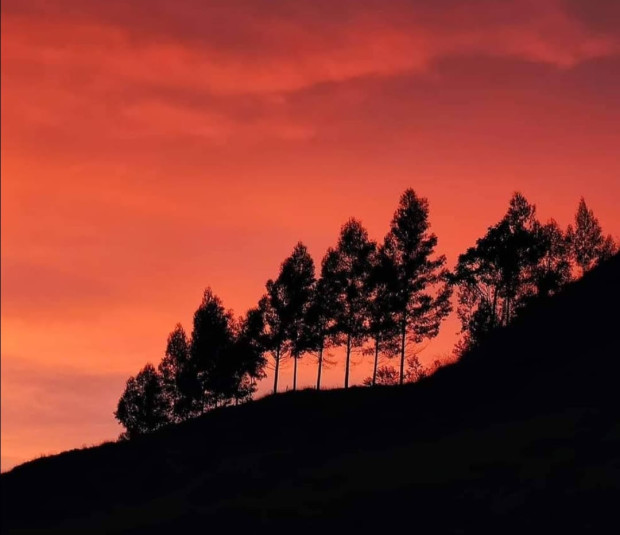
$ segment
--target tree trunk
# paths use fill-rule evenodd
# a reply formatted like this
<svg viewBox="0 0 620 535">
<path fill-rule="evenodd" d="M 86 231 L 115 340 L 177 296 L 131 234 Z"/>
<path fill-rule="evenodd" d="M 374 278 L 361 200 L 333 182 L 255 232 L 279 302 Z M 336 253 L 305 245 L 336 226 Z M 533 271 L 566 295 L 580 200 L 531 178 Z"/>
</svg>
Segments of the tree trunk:
<svg viewBox="0 0 620 535">
<path fill-rule="evenodd" d="M 349 333 L 347 336 L 346 363 L 345 374 L 345 380 L 344 387 L 346 390 L 349 386 L 349 374 L 350 364 L 351 342 L 351 336 Z"/>
<path fill-rule="evenodd" d="M 296 391 L 297 381 L 297 372 L 298 356 L 294 355 L 293 354 L 294 361 L 294 365 L 293 384 L 293 391 Z"/>
<path fill-rule="evenodd" d="M 320 390 L 321 384 L 322 363 L 323 361 L 323 348 L 322 345 L 319 349 L 318 361 L 318 365 L 317 386 L 317 390 Z"/>
<path fill-rule="evenodd" d="M 399 384 L 403 386 L 404 380 L 404 372 L 405 356 L 406 334 L 406 318 L 405 318 L 402 325 L 401 332 L 401 349 L 400 372 L 400 377 Z"/>
<path fill-rule="evenodd" d="M 280 351 L 279 347 L 276 351 L 275 358 L 275 364 L 274 385 L 274 394 L 278 393 L 277 392 L 278 380 L 279 369 L 280 359 Z"/>
<path fill-rule="evenodd" d="M 372 381 L 372 386 L 376 386 L 376 381 L 378 364 L 379 350 L 379 344 L 378 340 L 375 340 L 375 355 L 373 372 Z"/>
</svg>

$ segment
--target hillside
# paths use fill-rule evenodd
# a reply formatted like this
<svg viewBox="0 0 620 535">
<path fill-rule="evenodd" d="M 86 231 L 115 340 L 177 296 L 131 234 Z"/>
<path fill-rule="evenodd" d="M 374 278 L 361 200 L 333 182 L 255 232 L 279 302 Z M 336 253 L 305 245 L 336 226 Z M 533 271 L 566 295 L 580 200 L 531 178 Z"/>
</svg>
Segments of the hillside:
<svg viewBox="0 0 620 535">
<path fill-rule="evenodd" d="M 619 254 L 555 297 L 532 307 L 520 320 L 498 334 L 477 352 L 414 386 L 286 393 L 238 407 L 223 409 L 132 442 L 115 443 L 41 459 L 19 466 L 2 476 L 2 533 L 188 533 L 203 530 L 316 533 L 317 529 L 374 531 L 399 527 L 429 533 L 512 533 L 552 531 L 600 532 L 617 523 L 617 505 L 620 501 L 620 415 L 618 409 L 620 297 L 620 258 Z"/>
</svg>

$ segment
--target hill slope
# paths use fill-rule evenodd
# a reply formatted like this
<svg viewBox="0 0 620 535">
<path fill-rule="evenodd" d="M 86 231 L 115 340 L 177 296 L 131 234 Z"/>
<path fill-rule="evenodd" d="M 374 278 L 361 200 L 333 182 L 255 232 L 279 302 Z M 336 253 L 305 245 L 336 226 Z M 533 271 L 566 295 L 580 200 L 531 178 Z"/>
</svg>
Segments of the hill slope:
<svg viewBox="0 0 620 535">
<path fill-rule="evenodd" d="M 620 255 L 613 258 L 552 299 L 542 302 L 468 358 L 413 386 L 384 388 L 297 392 L 267 398 L 244 406 L 220 410 L 130 443 L 115 443 L 29 462 L 2 476 L 2 530 L 8 533 L 182 533 L 226 527 L 232 533 L 248 530 L 293 531 L 313 534 L 319 529 L 421 529 L 423 533 L 538 532 L 549 529 L 599 533 L 617 522 L 615 510 L 620 500 L 620 418 L 618 406 L 619 352 Z"/>
</svg>

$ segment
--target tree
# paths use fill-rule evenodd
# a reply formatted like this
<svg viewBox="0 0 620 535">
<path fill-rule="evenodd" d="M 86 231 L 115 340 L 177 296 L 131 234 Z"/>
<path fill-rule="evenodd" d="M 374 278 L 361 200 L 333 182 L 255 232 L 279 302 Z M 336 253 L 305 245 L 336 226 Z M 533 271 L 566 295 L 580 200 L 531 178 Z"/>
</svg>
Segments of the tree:
<svg viewBox="0 0 620 535">
<path fill-rule="evenodd" d="M 428 201 L 424 198 L 418 197 L 413 189 L 407 189 L 401 197 L 399 205 L 394 214 L 389 231 L 384 241 L 383 250 L 393 267 L 390 280 L 388 284 L 394 305 L 394 316 L 400 332 L 400 366 L 399 383 L 403 384 L 405 377 L 405 354 L 408 334 L 415 343 L 435 337 L 438 333 L 440 323 L 450 312 L 451 286 L 446 282 L 445 256 L 432 257 L 438 240 L 435 234 L 429 232 Z"/>
<path fill-rule="evenodd" d="M 262 314 L 259 308 L 253 308 L 248 311 L 245 317 L 240 319 L 237 325 L 234 342 L 230 349 L 230 353 L 225 361 L 228 365 L 227 375 L 230 379 L 228 397 L 234 399 L 236 403 L 250 399 L 255 391 L 257 381 L 265 377 L 264 369 L 266 362 L 264 355 L 263 335 L 264 327 Z"/>
<path fill-rule="evenodd" d="M 395 318 L 395 296 L 390 290 L 390 281 L 395 277 L 395 267 L 392 261 L 392 257 L 386 254 L 383 246 L 373 253 L 371 273 L 368 282 L 368 290 L 369 302 L 367 324 L 368 335 L 373 341 L 374 364 L 371 385 L 376 385 L 380 351 L 384 351 L 390 356 L 398 354 L 398 344 L 400 333 L 398 324 Z"/>
<path fill-rule="evenodd" d="M 220 299 L 213 293 L 211 289 L 207 288 L 204 293 L 202 301 L 194 315 L 190 352 L 191 359 L 190 368 L 198 379 L 199 391 L 192 392 L 193 397 L 192 402 L 198 405 L 203 413 L 211 405 L 217 406 L 221 401 L 225 401 L 229 378 L 227 365 L 222 362 L 229 353 L 234 337 L 232 325 L 233 321 L 232 313 L 225 310 Z"/>
<path fill-rule="evenodd" d="M 270 279 L 266 284 L 266 295 L 261 298 L 258 305 L 260 311 L 263 318 L 264 331 L 263 338 L 264 347 L 271 355 L 274 360 L 274 379 L 273 394 L 277 393 L 280 364 L 286 349 L 286 334 L 284 300 L 282 285 L 277 282 Z"/>
<path fill-rule="evenodd" d="M 372 266 L 371 259 L 375 249 L 375 244 L 369 240 L 367 231 L 360 222 L 352 218 L 342 226 L 338 243 L 335 249 L 330 248 L 327 253 L 328 261 L 324 263 L 323 276 L 326 291 L 334 297 L 333 308 L 334 328 L 332 334 L 332 339 L 336 345 L 342 341 L 346 344 L 346 357 L 344 387 L 348 389 L 349 383 L 350 357 L 353 348 L 362 346 L 367 337 L 366 324 L 369 302 L 367 291 L 369 278 Z"/>
<path fill-rule="evenodd" d="M 594 215 L 593 211 L 587 207 L 586 203 L 583 197 L 580 200 L 575 217 L 575 227 L 569 226 L 567 234 L 573 258 L 583 274 L 602 261 L 611 257 L 614 253 L 617 247 L 611 235 L 603 236 L 602 229 L 598 220 Z"/>
<path fill-rule="evenodd" d="M 567 237 L 562 231 L 556 221 L 552 219 L 544 225 L 539 225 L 537 229 L 538 245 L 540 250 L 538 263 L 533 268 L 533 281 L 536 287 L 536 295 L 541 296 L 549 296 L 554 294 L 571 280 L 571 271 L 570 248 Z"/>
<path fill-rule="evenodd" d="M 461 320 L 464 337 L 455 350 L 461 355 L 479 343 L 491 332 L 498 327 L 505 326 L 534 298 L 553 295 L 571 280 L 570 251 L 568 238 L 553 219 L 542 226 L 536 218 L 536 207 L 528 202 L 523 195 L 517 192 L 511 199 L 505 216 L 470 248 L 460 256 L 452 280 L 459 288 L 459 302 L 458 315 Z"/>
<path fill-rule="evenodd" d="M 199 397 L 200 387 L 197 376 L 191 365 L 190 357 L 190 342 L 181 324 L 177 324 L 168 337 L 165 355 L 158 367 L 162 380 L 163 387 L 168 400 L 171 411 L 171 419 L 175 421 L 185 420 L 196 412 L 194 401 Z"/>
<path fill-rule="evenodd" d="M 314 279 L 314 264 L 304 245 L 300 241 L 295 247 L 293 253 L 281 264 L 278 277 L 274 280 L 268 280 L 266 284 L 266 293 L 259 303 L 259 307 L 262 313 L 264 324 L 264 347 L 272 354 L 274 361 L 274 394 L 277 393 L 280 363 L 285 354 L 290 350 L 294 361 L 294 387 L 296 389 L 297 361 L 304 349 L 304 338 L 303 334 L 304 318 L 310 301 Z"/>
<path fill-rule="evenodd" d="M 323 258 L 321 276 L 315 283 L 305 317 L 303 333 L 303 345 L 307 351 L 317 352 L 317 391 L 321 388 L 322 371 L 324 360 L 324 352 L 330 343 L 330 338 L 334 330 L 334 321 L 333 312 L 335 304 L 333 295 L 329 292 L 324 275 L 333 269 L 330 264 L 336 260 L 335 254 L 328 254 Z"/>
<path fill-rule="evenodd" d="M 465 337 L 460 349 L 462 353 L 480 342 L 494 329 L 509 322 L 515 310 L 515 300 L 523 293 L 526 268 L 536 264 L 533 259 L 536 242 L 534 238 L 535 221 L 535 208 L 519 193 L 515 193 L 511 199 L 506 215 L 495 225 L 489 228 L 486 235 L 476 241 L 476 245 L 460 255 L 452 280 L 459 288 L 458 298 L 459 304 L 457 311 Z"/>
<path fill-rule="evenodd" d="M 291 355 L 294 361 L 293 390 L 297 389 L 297 367 L 298 361 L 302 354 L 308 350 L 307 341 L 304 335 L 304 328 L 308 309 L 312 296 L 315 280 L 314 263 L 303 243 L 299 242 L 295 247 L 293 253 L 283 263 L 278 281 L 282 288 L 285 302 L 285 319 L 284 324 L 286 338 L 289 343 Z"/>
<path fill-rule="evenodd" d="M 164 391 L 162 377 L 155 369 L 153 365 L 149 363 L 134 377 L 130 377 L 126 384 L 125 389 L 118 403 L 114 416 L 127 430 L 120 437 L 131 439 L 143 434 L 151 432 L 169 423 L 170 408 Z"/>
</svg>

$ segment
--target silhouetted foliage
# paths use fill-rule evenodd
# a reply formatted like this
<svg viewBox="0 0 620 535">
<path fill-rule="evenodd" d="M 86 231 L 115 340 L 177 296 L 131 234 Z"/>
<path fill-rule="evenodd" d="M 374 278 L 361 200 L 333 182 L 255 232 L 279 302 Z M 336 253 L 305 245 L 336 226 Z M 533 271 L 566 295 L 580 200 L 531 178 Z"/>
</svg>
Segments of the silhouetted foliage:
<svg viewBox="0 0 620 535">
<path fill-rule="evenodd" d="M 313 287 L 315 282 L 314 263 L 303 243 L 299 242 L 291 255 L 283 264 L 279 280 L 283 288 L 286 301 L 286 316 L 285 320 L 286 338 L 289 343 L 291 357 L 294 359 L 293 390 L 297 390 L 297 367 L 298 361 L 302 354 L 309 350 L 308 341 L 305 335 L 305 323 L 313 292 Z"/>
<path fill-rule="evenodd" d="M 500 222 L 489 228 L 485 236 L 477 240 L 476 245 L 460 256 L 452 281 L 459 286 L 458 298 L 459 304 L 458 313 L 465 336 L 464 349 L 479 343 L 496 327 L 507 325 L 527 299 L 536 293 L 536 284 L 551 278 L 548 273 L 544 273 L 542 279 L 538 274 L 537 267 L 545 252 L 541 246 L 541 236 L 540 227 L 535 217 L 535 206 L 531 204 L 519 193 L 515 193 L 511 199 L 507 213 Z M 548 233 L 552 235 L 554 228 L 550 227 Z"/>
<path fill-rule="evenodd" d="M 399 373 L 393 366 L 385 365 L 379 367 L 373 372 L 373 376 L 365 378 L 363 382 L 364 386 L 388 386 L 397 385 L 399 382 Z"/>
<path fill-rule="evenodd" d="M 508 325 L 528 303 L 539 297 L 548 297 L 556 293 L 572 279 L 571 256 L 583 272 L 613 253 L 615 245 L 611 237 L 604 239 L 597 220 L 581 199 L 576 218 L 576 229 L 570 227 L 565 234 L 553 218 L 543 226 L 536 218 L 536 207 L 528 202 L 522 194 L 516 192 L 511 199 L 507 213 L 497 224 L 489 228 L 485 236 L 477 240 L 476 245 L 460 256 L 452 280 L 459 288 L 458 298 L 459 302 L 458 312 L 464 336 L 455 350 L 459 354 L 463 354 L 480 343 L 496 328 Z"/>
<path fill-rule="evenodd" d="M 294 358 L 293 390 L 297 389 L 297 363 L 303 354 L 317 354 L 317 391 L 320 387 L 326 348 L 345 345 L 345 389 L 349 386 L 351 355 L 355 349 L 374 357 L 373 373 L 363 384 L 387 384 L 417 381 L 442 367 L 440 360 L 427 369 L 418 361 L 419 343 L 437 336 L 441 322 L 450 311 L 452 286 L 458 287 L 458 313 L 464 335 L 455 348 L 456 355 L 469 354 L 500 327 L 508 326 L 526 308 L 557 293 L 572 279 L 572 261 L 584 272 L 613 255 L 617 247 L 611 236 L 604 237 L 597 219 L 581 198 L 574 227 L 570 226 L 565 234 L 553 218 L 543 225 L 536 218 L 536 208 L 519 193 L 512 195 L 506 215 L 461 256 L 453 273 L 445 270 L 445 256 L 434 256 L 438 238 L 430 230 L 428 201 L 409 189 L 403 192 L 382 245 L 376 246 L 359 220 L 352 218 L 342 226 L 336 248 L 329 248 L 322 261 L 319 280 L 315 280 L 314 262 L 303 242 L 298 242 L 290 256 L 282 262 L 277 279 L 266 282 L 266 292 L 257 305 L 236 321 L 209 287 L 194 315 L 191 339 L 179 323 L 169 335 L 164 356 L 156 370 L 150 364 L 128 382 L 114 415 L 126 426 L 126 439 L 156 429 L 169 422 L 180 422 L 214 408 L 251 400 L 259 380 L 265 377 L 266 354 L 274 358 L 274 394 L 277 390 L 280 366 L 284 357 Z M 391 366 L 380 366 L 380 357 L 401 357 L 398 374 Z"/>
<path fill-rule="evenodd" d="M 332 314 L 335 308 L 334 295 L 329 290 L 324 277 L 324 273 L 328 273 L 332 268 L 329 264 L 335 260 L 335 255 L 327 254 L 323 260 L 322 265 L 321 276 L 314 285 L 304 320 L 303 345 L 306 350 L 317 354 L 317 390 L 320 390 L 325 349 L 331 344 L 331 336 L 334 331 L 335 322 Z"/>
<path fill-rule="evenodd" d="M 303 322 L 310 301 L 314 279 L 314 264 L 307 251 L 306 247 L 300 242 L 296 246 L 292 254 L 281 265 L 278 277 L 274 280 L 269 280 L 266 284 L 266 294 L 259 303 L 259 307 L 263 315 L 265 331 L 263 337 L 266 350 L 270 352 L 274 360 L 274 394 L 277 390 L 280 362 L 289 350 L 295 360 L 295 387 L 297 361 L 304 349 Z"/>
<path fill-rule="evenodd" d="M 228 389 L 225 396 L 229 399 L 234 399 L 236 404 L 250 399 L 256 390 L 257 381 L 265 377 L 264 369 L 267 361 L 264 356 L 263 335 L 264 327 L 262 313 L 257 307 L 248 311 L 245 317 L 240 320 L 236 329 L 235 338 L 226 361 L 229 369 L 223 371 L 229 378 Z"/>
<path fill-rule="evenodd" d="M 401 197 L 399 205 L 391 222 L 390 231 L 385 238 L 382 252 L 389 261 L 385 263 L 391 271 L 388 277 L 389 281 L 390 300 L 400 335 L 400 367 L 399 382 L 403 384 L 405 377 L 405 360 L 407 336 L 417 343 L 434 337 L 438 334 L 440 323 L 449 313 L 451 309 L 450 298 L 451 288 L 446 279 L 444 255 L 433 258 L 437 237 L 429 232 L 428 209 L 428 201 L 424 198 L 418 197 L 412 189 L 408 189 Z"/>
<path fill-rule="evenodd" d="M 230 353 L 231 346 L 234 340 L 232 312 L 226 311 L 222 304 L 221 299 L 214 294 L 211 289 L 207 288 L 204 293 L 202 302 L 194 314 L 190 353 L 191 357 L 191 366 L 198 379 L 198 390 L 191 392 L 192 399 L 200 408 L 202 413 L 211 406 L 216 406 L 227 399 L 230 389 L 229 364 L 226 360 Z"/>
<path fill-rule="evenodd" d="M 419 383 L 403 387 L 291 392 L 220 411 L 214 411 L 179 426 L 170 426 L 136 440 L 71 451 L 26 463 L 0 475 L 2 533 L 194 533 L 197 526 L 230 526 L 232 532 L 303 533 L 351 531 L 393 533 L 410 524 L 423 533 L 503 534 L 542 533 L 606 533 L 617 523 L 620 437 L 618 431 L 617 386 L 620 364 L 617 354 L 617 304 L 620 300 L 620 255 L 615 255 L 551 297 L 531 302 L 508 327 L 495 331 L 469 358 L 448 366 Z"/>
<path fill-rule="evenodd" d="M 371 272 L 368 281 L 367 293 L 369 298 L 367 317 L 367 332 L 369 337 L 373 342 L 373 346 L 368 352 L 374 355 L 373 373 L 370 383 L 376 385 L 380 352 L 390 357 L 398 354 L 401 329 L 396 319 L 395 308 L 398 302 L 394 292 L 390 285 L 396 271 L 392 258 L 385 253 L 384 247 L 380 247 L 373 253 Z"/>
<path fill-rule="evenodd" d="M 533 269 L 533 281 L 536 287 L 536 295 L 547 297 L 554 294 L 571 280 L 571 266 L 569 241 L 555 220 L 551 220 L 538 228 L 538 246 L 540 250 L 537 263 Z"/>
<path fill-rule="evenodd" d="M 588 271 L 600 262 L 609 258 L 616 252 L 617 247 L 611 235 L 604 236 L 599 222 L 592 210 L 588 208 L 583 197 L 580 200 L 575 217 L 575 226 L 570 225 L 567 232 L 568 239 L 573 257 L 582 274 Z"/>
<path fill-rule="evenodd" d="M 362 346 L 367 337 L 366 321 L 369 307 L 368 282 L 372 267 L 372 258 L 376 245 L 369 240 L 367 231 L 360 222 L 355 219 L 351 219 L 342 226 L 338 243 L 335 249 L 329 249 L 324 262 L 322 276 L 327 292 L 334 296 L 334 300 L 332 313 L 334 320 L 334 327 L 332 338 L 335 344 L 345 343 L 346 353 L 344 387 L 348 389 L 349 383 L 350 359 L 353 348 Z"/>
<path fill-rule="evenodd" d="M 413 354 L 407 360 L 406 382 L 415 382 L 428 376 L 431 372 L 436 370 L 431 370 L 423 365 L 420 361 L 418 355 Z M 435 366 L 437 366 L 437 360 Z"/>
<path fill-rule="evenodd" d="M 126 384 L 125 390 L 120 399 L 114 414 L 117 419 L 126 429 L 121 438 L 131 438 L 154 431 L 170 422 L 170 406 L 164 390 L 162 377 L 155 369 L 152 364 L 148 364 L 134 377 L 130 377 Z"/>
<path fill-rule="evenodd" d="M 190 342 L 181 324 L 177 324 L 175 328 L 168 337 L 165 355 L 157 368 L 162 378 L 164 391 L 166 395 L 171 412 L 171 421 L 181 421 L 196 413 L 194 402 L 196 392 L 200 391 L 197 374 L 191 365 Z"/>
<path fill-rule="evenodd" d="M 285 353 L 286 347 L 286 335 L 284 322 L 284 305 L 281 287 L 277 282 L 270 279 L 266 284 L 267 293 L 259 301 L 258 307 L 261 312 L 263 319 L 264 330 L 263 335 L 263 344 L 266 351 L 270 354 L 274 361 L 274 375 L 273 394 L 277 393 L 280 365 Z"/>
</svg>

